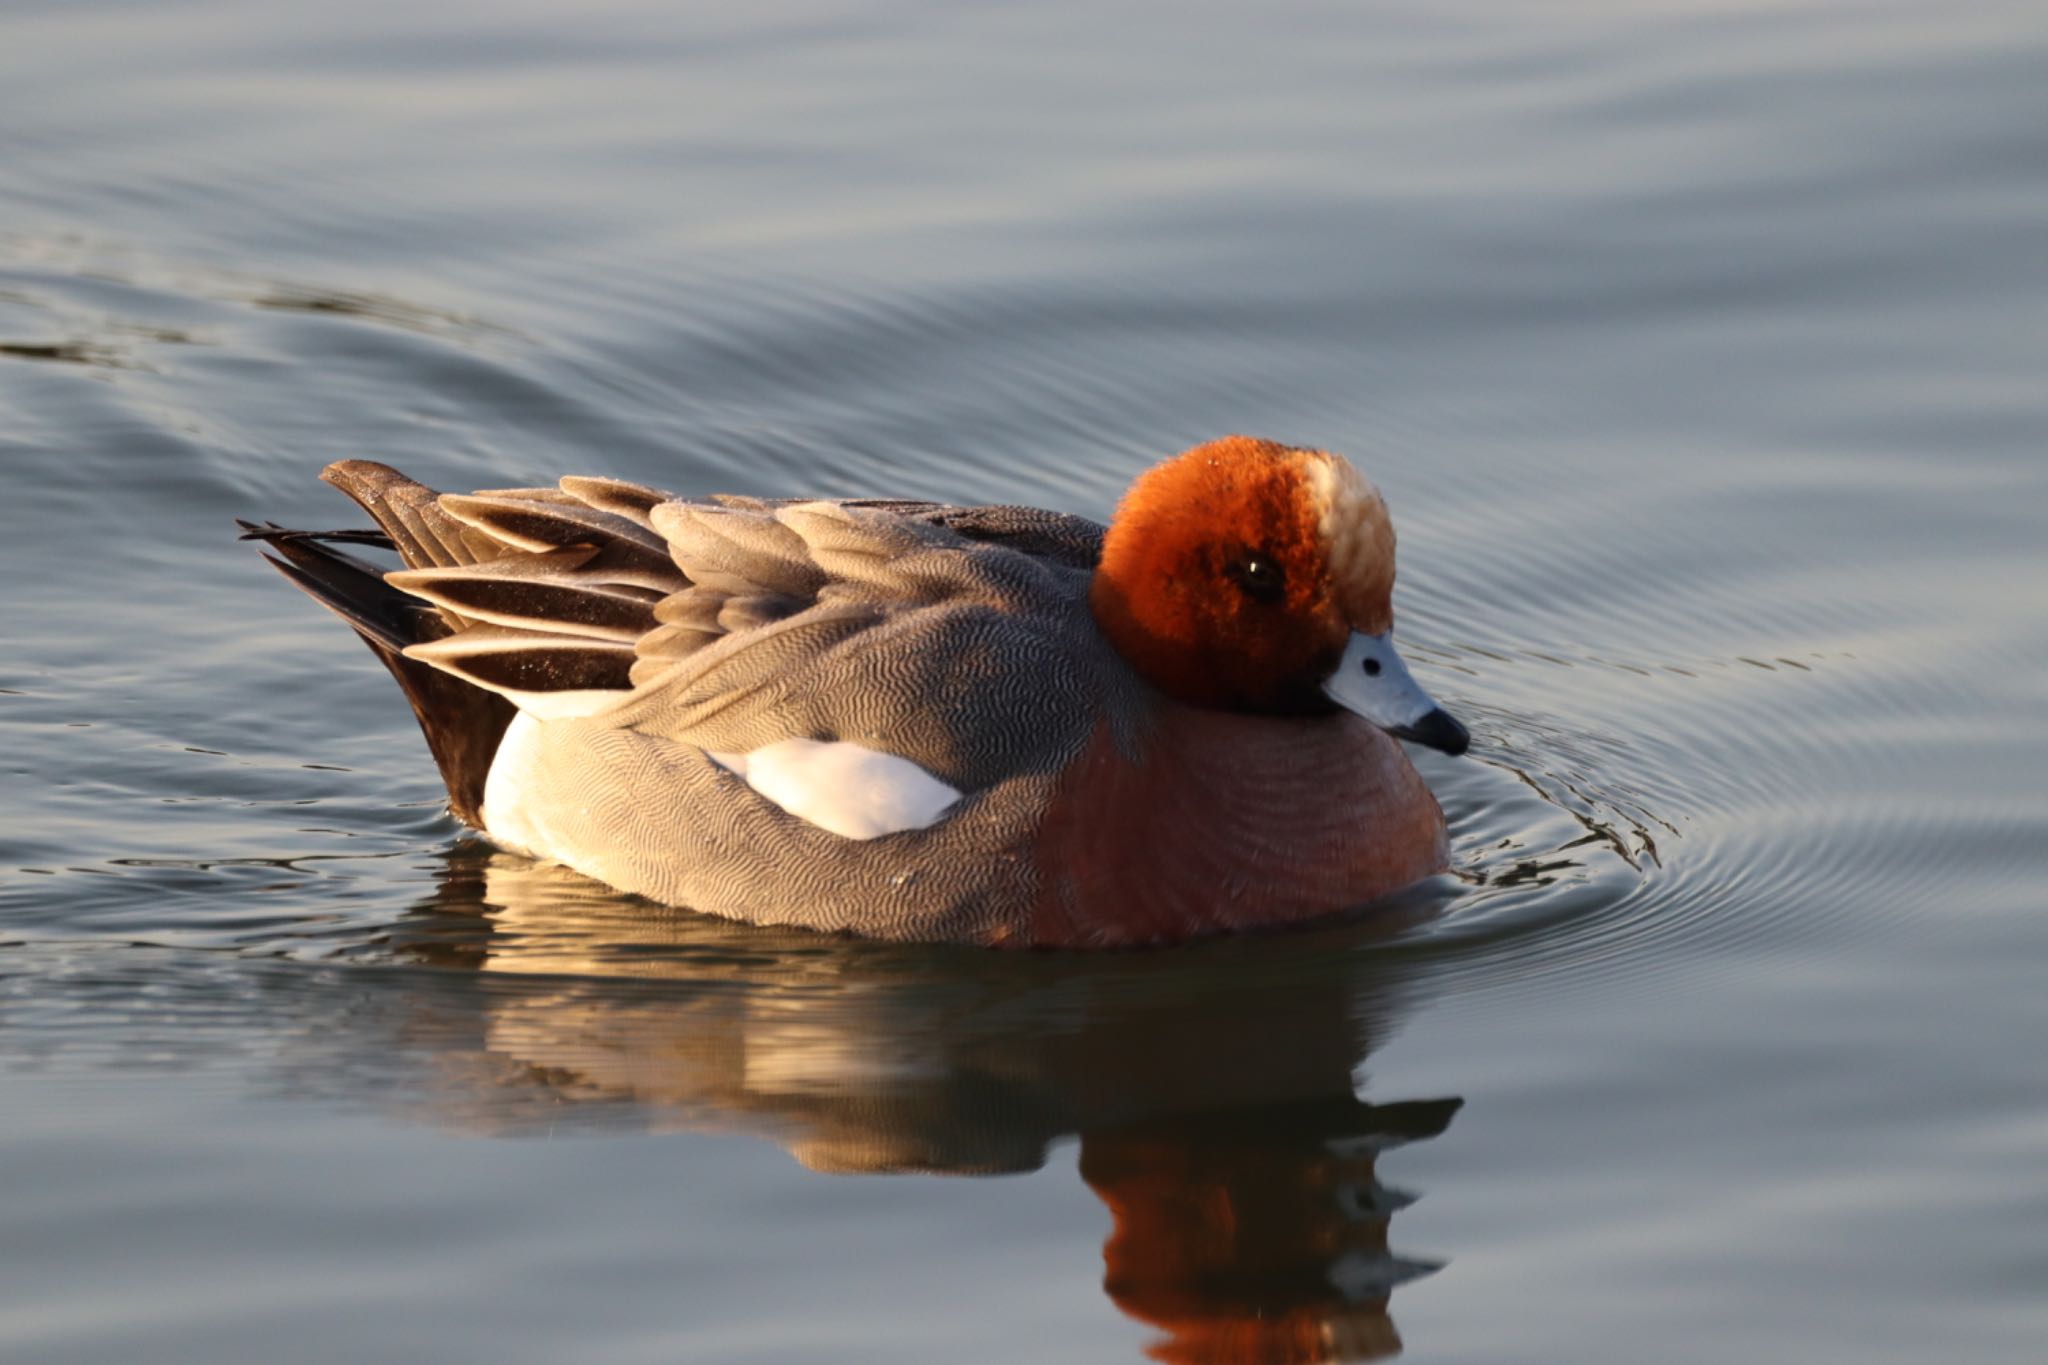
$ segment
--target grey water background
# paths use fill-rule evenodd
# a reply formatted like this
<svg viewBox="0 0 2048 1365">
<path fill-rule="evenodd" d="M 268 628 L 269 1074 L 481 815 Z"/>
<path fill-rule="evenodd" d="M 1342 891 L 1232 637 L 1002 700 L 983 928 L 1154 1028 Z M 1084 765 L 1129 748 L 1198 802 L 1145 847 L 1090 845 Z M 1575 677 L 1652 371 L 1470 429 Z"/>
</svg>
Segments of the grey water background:
<svg viewBox="0 0 2048 1365">
<path fill-rule="evenodd" d="M 2048 1340 L 2048 24 L 2039 5 L 1806 0 L 1229 6 L 864 4 L 12 3 L 0 20 L 0 1355 L 9 1361 L 1216 1361 L 2041 1360 Z M 327 459 L 369 455 L 456 490 L 606 472 L 679 489 L 1022 500 L 1101 516 L 1144 463 L 1229 430 L 1342 449 L 1387 490 L 1401 535 L 1400 628 L 1419 676 L 1475 728 L 1473 757 L 1416 756 L 1453 820 L 1457 873 L 1393 907 L 1309 932 L 1099 958 L 871 947 L 662 913 L 463 839 L 401 700 L 365 650 L 231 538 L 234 515 L 330 526 L 360 520 L 312 476 Z"/>
</svg>

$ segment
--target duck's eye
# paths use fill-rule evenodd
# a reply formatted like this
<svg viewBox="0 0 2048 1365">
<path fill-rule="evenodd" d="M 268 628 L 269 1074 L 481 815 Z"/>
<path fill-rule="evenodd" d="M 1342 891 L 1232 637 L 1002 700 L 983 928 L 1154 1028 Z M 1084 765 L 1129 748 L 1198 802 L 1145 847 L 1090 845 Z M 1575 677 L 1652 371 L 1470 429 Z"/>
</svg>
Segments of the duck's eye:
<svg viewBox="0 0 2048 1365">
<path fill-rule="evenodd" d="M 1229 572 L 1233 580 L 1250 597 L 1265 604 L 1280 601 L 1285 596 L 1285 578 L 1281 565 L 1270 556 L 1262 553 L 1252 553 L 1243 556 L 1231 564 Z"/>
</svg>

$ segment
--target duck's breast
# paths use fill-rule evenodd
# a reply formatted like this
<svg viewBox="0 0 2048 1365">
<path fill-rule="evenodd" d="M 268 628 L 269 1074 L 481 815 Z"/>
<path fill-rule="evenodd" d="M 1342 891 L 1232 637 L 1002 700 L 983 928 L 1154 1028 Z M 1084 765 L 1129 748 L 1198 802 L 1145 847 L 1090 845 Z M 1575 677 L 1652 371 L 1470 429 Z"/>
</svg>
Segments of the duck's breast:
<svg viewBox="0 0 2048 1365">
<path fill-rule="evenodd" d="M 1439 804 L 1396 741 L 1352 715 L 1307 719 L 1241 716 L 1162 703 L 1136 746 L 1120 745 L 1105 726 L 1065 774 L 1047 807 L 1034 851 L 1040 889 L 1029 931 L 1034 942 L 1052 945 L 1104 945 L 1175 940 L 1209 932 L 1297 921 L 1354 906 L 1443 871 L 1447 864 L 1446 832 Z"/>
</svg>

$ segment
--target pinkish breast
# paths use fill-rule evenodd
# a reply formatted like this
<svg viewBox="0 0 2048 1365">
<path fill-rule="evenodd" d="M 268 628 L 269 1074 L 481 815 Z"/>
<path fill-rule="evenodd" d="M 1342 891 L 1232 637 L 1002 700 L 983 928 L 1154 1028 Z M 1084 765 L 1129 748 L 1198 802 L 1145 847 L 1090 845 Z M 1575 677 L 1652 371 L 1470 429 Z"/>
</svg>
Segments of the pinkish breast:
<svg viewBox="0 0 2048 1365">
<path fill-rule="evenodd" d="M 1344 909 L 1407 886 L 1448 866 L 1445 827 L 1438 803 L 1394 739 L 1350 714 L 1310 720 L 1235 715 L 1167 703 L 1135 758 L 1125 755 L 1103 727 L 1065 775 L 1038 838 L 1034 857 L 1042 889 L 1027 937 L 1032 945 L 1097 947 L 1176 941 L 1207 933 L 1296 922 Z"/>
</svg>

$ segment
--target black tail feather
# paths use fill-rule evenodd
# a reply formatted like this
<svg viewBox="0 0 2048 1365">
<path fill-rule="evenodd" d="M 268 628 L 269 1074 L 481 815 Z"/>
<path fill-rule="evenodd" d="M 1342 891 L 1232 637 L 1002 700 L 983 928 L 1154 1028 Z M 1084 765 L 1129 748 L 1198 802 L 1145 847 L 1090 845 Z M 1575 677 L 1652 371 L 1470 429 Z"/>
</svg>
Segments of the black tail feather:
<svg viewBox="0 0 2048 1365">
<path fill-rule="evenodd" d="M 361 528 L 326 531 L 305 531 L 288 529 L 269 522 L 254 523 L 237 518 L 237 525 L 243 529 L 239 539 L 273 541 L 296 540 L 312 540 L 335 544 L 346 543 L 367 545 L 379 549 L 396 551 L 397 546 L 388 534 L 380 530 Z"/>
<path fill-rule="evenodd" d="M 440 638 L 448 632 L 439 612 L 385 583 L 379 567 L 329 544 L 330 535 L 241 522 L 243 538 L 263 541 L 274 552 L 263 557 L 304 591 L 345 620 L 368 641 L 394 653 L 413 643 Z M 371 533 L 354 533 L 349 543 L 374 543 L 358 538 Z"/>
<path fill-rule="evenodd" d="M 263 556 L 298 587 L 347 622 L 386 666 L 408 699 L 446 785 L 452 812 L 466 823 L 480 828 L 485 781 L 500 742 L 517 709 L 505 698 L 401 653 L 407 646 L 443 638 L 452 632 L 444 616 L 435 608 L 388 585 L 379 567 L 334 546 L 333 542 L 394 548 L 391 536 L 371 531 L 309 532 L 240 521 L 244 538 L 262 541 L 272 552 Z"/>
</svg>

